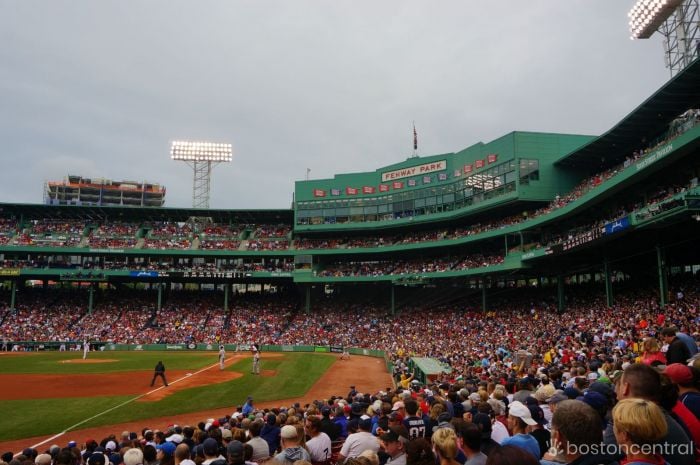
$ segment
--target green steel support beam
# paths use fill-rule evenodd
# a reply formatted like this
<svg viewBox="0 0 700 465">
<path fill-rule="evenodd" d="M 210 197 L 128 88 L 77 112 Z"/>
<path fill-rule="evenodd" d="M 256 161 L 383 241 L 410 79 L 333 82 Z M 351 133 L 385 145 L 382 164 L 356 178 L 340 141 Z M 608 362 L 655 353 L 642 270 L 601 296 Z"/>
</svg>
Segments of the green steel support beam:
<svg viewBox="0 0 700 465">
<path fill-rule="evenodd" d="M 94 297 L 94 283 L 90 284 L 89 291 L 89 299 L 88 314 L 92 314 L 93 309 Z"/>
<path fill-rule="evenodd" d="M 227 312 L 229 311 L 229 295 L 231 287 L 231 284 L 227 283 L 225 284 L 224 285 L 224 311 Z"/>
<path fill-rule="evenodd" d="M 560 273 L 557 277 L 557 286 L 558 308 L 558 312 L 563 313 L 565 309 L 564 288 L 564 277 Z"/>
<path fill-rule="evenodd" d="M 163 284 L 161 283 L 157 283 L 158 288 L 157 299 L 157 309 L 159 312 L 162 308 L 162 302 Z"/>
<path fill-rule="evenodd" d="M 613 303 L 613 295 L 612 284 L 611 280 L 609 263 L 606 258 L 604 261 L 604 274 L 606 297 L 606 303 L 608 308 L 612 307 Z"/>
<path fill-rule="evenodd" d="M 17 281 L 13 280 L 11 286 L 11 299 L 10 308 L 14 310 L 15 308 L 16 301 Z"/>
<path fill-rule="evenodd" d="M 667 304 L 668 284 L 666 270 L 666 262 L 665 251 L 661 246 L 657 245 L 656 247 L 657 257 L 657 268 L 659 280 L 660 305 L 663 309 Z"/>
</svg>

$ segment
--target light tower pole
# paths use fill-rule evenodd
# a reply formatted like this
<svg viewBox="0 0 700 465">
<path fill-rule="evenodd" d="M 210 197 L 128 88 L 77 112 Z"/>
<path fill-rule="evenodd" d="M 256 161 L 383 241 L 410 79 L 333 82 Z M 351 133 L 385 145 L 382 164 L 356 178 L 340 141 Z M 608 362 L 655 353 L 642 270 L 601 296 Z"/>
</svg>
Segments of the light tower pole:
<svg viewBox="0 0 700 465">
<path fill-rule="evenodd" d="M 211 175 L 212 168 L 216 165 L 223 162 L 231 162 L 232 158 L 232 145 L 224 143 L 201 142 L 185 141 L 173 141 L 171 148 L 171 158 L 174 160 L 183 161 L 193 168 L 193 180 L 192 207 L 206 209 L 210 207 L 209 201 L 210 197 Z"/>
<path fill-rule="evenodd" d="M 629 24 L 632 39 L 648 39 L 656 30 L 664 37 L 663 41 L 665 61 L 666 66 L 669 70 L 672 78 L 700 55 L 700 9 L 699 0 L 638 0 L 628 14 L 630 19 Z"/>
</svg>

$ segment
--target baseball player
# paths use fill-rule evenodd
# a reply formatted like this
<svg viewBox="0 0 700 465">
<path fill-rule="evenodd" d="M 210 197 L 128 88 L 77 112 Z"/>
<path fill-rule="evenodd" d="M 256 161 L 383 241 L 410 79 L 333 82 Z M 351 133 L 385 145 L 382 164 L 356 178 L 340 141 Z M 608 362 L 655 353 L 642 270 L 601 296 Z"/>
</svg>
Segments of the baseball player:
<svg viewBox="0 0 700 465">
<path fill-rule="evenodd" d="M 219 344 L 219 360 L 220 370 L 224 370 L 225 356 L 225 348 L 223 344 Z"/>
<path fill-rule="evenodd" d="M 84 340 L 83 345 L 83 359 L 87 359 L 87 355 L 90 350 L 90 344 L 88 340 Z"/>
<path fill-rule="evenodd" d="M 254 344 L 252 349 L 253 353 L 253 367 L 252 374 L 260 375 L 260 353 L 257 344 Z"/>
</svg>

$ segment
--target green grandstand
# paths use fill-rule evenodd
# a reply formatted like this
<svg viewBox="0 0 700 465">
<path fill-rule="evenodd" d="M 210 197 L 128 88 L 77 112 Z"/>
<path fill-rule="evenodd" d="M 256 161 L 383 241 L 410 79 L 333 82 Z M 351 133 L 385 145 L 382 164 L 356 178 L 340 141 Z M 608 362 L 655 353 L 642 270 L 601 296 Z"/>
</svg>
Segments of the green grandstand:
<svg viewBox="0 0 700 465">
<path fill-rule="evenodd" d="M 36 280 L 43 286 L 82 283 L 93 289 L 99 286 L 145 285 L 160 292 L 173 283 L 217 286 L 227 311 L 233 285 L 254 285 L 297 290 L 308 312 L 325 293 L 342 292 L 349 287 L 364 286 L 368 294 L 383 299 L 389 312 L 397 311 L 396 293 L 418 289 L 444 299 L 477 296 L 486 312 L 490 290 L 522 286 L 552 286 L 562 311 L 566 304 L 564 283 L 598 280 L 605 289 L 608 306 L 614 302 L 613 282 L 623 275 L 655 284 L 661 305 L 668 301 L 667 275 L 700 264 L 696 245 L 700 226 L 700 162 L 700 63 L 697 59 L 602 136 L 540 133 L 515 131 L 487 143 L 480 142 L 453 153 L 415 157 L 368 172 L 339 174 L 330 179 L 296 181 L 293 208 L 273 210 L 236 210 L 114 206 L 0 204 L 0 253 L 4 262 L 0 273 L 10 294 L 9 308 L 15 308 L 18 290 Z M 207 219 L 204 225 L 183 226 L 194 217 Z M 653 276 L 639 269 L 654 270 Z"/>
</svg>

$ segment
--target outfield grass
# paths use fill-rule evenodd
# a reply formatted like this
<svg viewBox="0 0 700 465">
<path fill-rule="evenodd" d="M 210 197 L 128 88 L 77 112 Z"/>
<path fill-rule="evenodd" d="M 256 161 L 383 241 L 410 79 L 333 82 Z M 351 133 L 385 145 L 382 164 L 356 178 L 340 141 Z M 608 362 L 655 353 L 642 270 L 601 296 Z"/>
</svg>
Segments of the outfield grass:
<svg viewBox="0 0 700 465">
<path fill-rule="evenodd" d="M 285 353 L 281 358 L 264 359 L 264 369 L 276 370 L 276 375 L 272 377 L 251 376 L 252 360 L 248 357 L 227 368 L 245 374 L 240 378 L 227 382 L 183 390 L 156 402 L 132 402 L 81 425 L 79 429 L 210 409 L 230 407 L 243 403 L 249 394 L 259 402 L 303 396 L 335 360 L 333 356 L 301 353 Z M 92 416 L 125 402 L 135 396 L 102 396 L 98 397 L 0 401 L 0 441 L 58 433 Z M 0 357 L 0 371 L 4 373 L 100 373 L 120 371 L 149 370 L 148 378 L 156 362 L 162 359 L 167 369 L 195 369 L 213 364 L 216 360 L 216 354 L 206 358 L 199 353 L 110 352 L 90 354 L 95 357 L 116 359 L 120 362 L 81 365 L 58 364 L 62 354 L 50 353 L 27 357 Z M 50 390 L 50 386 L 28 386 L 28 389 L 43 389 Z"/>
</svg>

